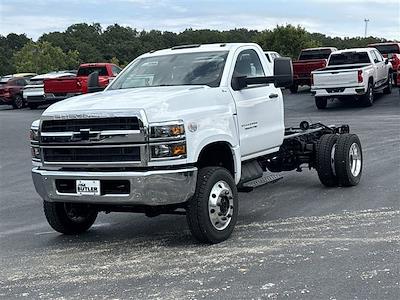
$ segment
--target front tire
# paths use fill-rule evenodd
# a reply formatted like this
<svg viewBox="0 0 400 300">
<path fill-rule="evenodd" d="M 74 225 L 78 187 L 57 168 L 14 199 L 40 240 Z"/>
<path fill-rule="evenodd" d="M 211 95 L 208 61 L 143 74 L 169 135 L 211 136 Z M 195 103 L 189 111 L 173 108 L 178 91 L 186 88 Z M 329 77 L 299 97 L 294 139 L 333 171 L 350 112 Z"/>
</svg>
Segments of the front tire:
<svg viewBox="0 0 400 300">
<path fill-rule="evenodd" d="M 69 235 L 74 234 L 78 234 L 86 231 L 92 226 L 95 221 L 97 217 L 97 211 L 84 204 L 77 204 L 57 202 L 50 202 L 44 201 L 44 212 L 47 220 L 50 226 L 55 230 L 61 233 Z"/>
<path fill-rule="evenodd" d="M 22 96 L 17 94 L 18 95 L 15 95 L 13 100 L 12 103 L 12 107 L 15 109 L 20 109 L 24 107 L 24 100 Z"/>
<path fill-rule="evenodd" d="M 189 228 L 193 236 L 200 242 L 213 244 L 221 242 L 229 238 L 236 224 L 238 212 L 238 199 L 237 188 L 233 178 L 229 171 L 221 167 L 206 167 L 199 170 L 196 189 L 194 196 L 188 202 L 187 209 L 187 220 Z"/>
<path fill-rule="evenodd" d="M 335 167 L 336 173 L 340 186 L 353 186 L 357 185 L 360 181 L 362 173 L 363 163 L 363 158 L 361 144 L 359 139 L 357 135 L 353 134 L 343 134 L 338 137 L 335 154 Z"/>
<path fill-rule="evenodd" d="M 315 103 L 317 108 L 320 109 L 325 109 L 327 106 L 327 98 L 325 97 L 315 97 Z"/>
</svg>

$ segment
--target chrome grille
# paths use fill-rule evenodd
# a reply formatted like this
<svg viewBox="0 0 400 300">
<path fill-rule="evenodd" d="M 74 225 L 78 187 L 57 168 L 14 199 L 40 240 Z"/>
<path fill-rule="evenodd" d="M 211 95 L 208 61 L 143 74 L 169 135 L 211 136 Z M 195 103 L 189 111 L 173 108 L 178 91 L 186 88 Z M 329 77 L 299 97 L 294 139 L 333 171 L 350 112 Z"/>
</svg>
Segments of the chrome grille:
<svg viewBox="0 0 400 300">
<path fill-rule="evenodd" d="M 135 162 L 133 161 L 140 162 L 140 147 L 104 147 L 100 148 L 96 147 L 89 147 L 87 148 L 44 148 L 43 150 L 44 160 L 47 162 L 78 162 L 82 163 L 89 162 L 126 162 L 128 161 Z"/>
<path fill-rule="evenodd" d="M 111 130 L 139 130 L 139 121 L 137 117 L 119 117 L 117 118 L 99 118 L 79 119 L 57 120 L 47 120 L 43 121 L 41 129 L 42 132 L 56 132 L 75 131 L 79 132 L 79 130 L 84 128 L 89 129 L 94 131 Z"/>
<path fill-rule="evenodd" d="M 105 118 L 103 113 L 93 117 L 93 113 L 88 117 L 84 117 L 73 115 L 62 116 L 64 118 L 48 117 L 44 118 L 41 123 L 39 136 L 42 161 L 43 165 L 56 166 L 61 167 L 66 166 L 83 167 L 89 165 L 97 167 L 130 166 L 143 166 L 147 161 L 147 132 L 146 128 L 138 114 L 134 116 L 119 113 L 118 115 L 107 114 Z"/>
</svg>

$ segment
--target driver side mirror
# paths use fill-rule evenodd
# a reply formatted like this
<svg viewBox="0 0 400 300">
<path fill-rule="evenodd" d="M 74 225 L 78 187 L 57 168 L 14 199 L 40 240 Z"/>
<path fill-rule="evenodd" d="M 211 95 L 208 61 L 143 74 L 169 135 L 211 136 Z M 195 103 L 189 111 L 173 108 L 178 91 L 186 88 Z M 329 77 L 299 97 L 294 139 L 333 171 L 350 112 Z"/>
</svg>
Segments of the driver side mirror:
<svg viewBox="0 0 400 300">
<path fill-rule="evenodd" d="M 98 92 L 104 90 L 104 87 L 100 86 L 99 81 L 99 74 L 97 71 L 90 74 L 89 75 L 87 81 L 87 92 L 90 93 Z"/>
<path fill-rule="evenodd" d="M 241 90 L 245 88 L 249 85 L 256 84 L 267 84 L 274 83 L 274 86 L 278 88 L 285 87 L 290 87 L 293 82 L 293 68 L 291 59 L 286 57 L 279 57 L 274 60 L 274 76 L 253 77 L 241 76 L 237 76 L 232 78 L 232 89 L 236 91 Z"/>
<path fill-rule="evenodd" d="M 274 77 L 275 79 L 274 83 L 275 87 L 289 87 L 292 85 L 293 81 L 293 67 L 291 59 L 287 57 L 279 57 L 274 60 Z"/>
</svg>

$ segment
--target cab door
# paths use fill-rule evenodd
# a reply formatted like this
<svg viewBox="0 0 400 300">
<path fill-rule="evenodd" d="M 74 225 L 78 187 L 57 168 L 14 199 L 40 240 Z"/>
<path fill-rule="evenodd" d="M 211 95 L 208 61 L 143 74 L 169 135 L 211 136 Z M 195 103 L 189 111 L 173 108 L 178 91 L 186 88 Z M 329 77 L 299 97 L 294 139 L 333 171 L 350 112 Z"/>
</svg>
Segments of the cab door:
<svg viewBox="0 0 400 300">
<path fill-rule="evenodd" d="M 244 160 L 274 151 L 280 146 L 283 140 L 284 130 L 282 93 L 280 89 L 275 88 L 273 84 L 260 84 L 252 85 L 240 90 L 234 90 L 232 83 L 235 76 L 241 77 L 245 76 L 249 77 L 272 76 L 272 67 L 267 65 L 265 58 L 260 59 L 264 54 L 255 47 L 247 46 L 238 49 L 234 57 L 235 64 L 230 76 L 230 91 L 236 104 L 238 124 L 239 138 L 242 156 Z"/>
</svg>

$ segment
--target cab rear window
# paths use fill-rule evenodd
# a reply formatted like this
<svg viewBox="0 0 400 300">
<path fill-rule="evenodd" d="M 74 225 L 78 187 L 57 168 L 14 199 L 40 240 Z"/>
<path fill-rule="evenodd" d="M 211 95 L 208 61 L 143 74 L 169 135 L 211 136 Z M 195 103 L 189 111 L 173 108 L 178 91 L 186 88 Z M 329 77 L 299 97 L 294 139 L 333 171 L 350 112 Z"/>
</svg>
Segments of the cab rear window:
<svg viewBox="0 0 400 300">
<path fill-rule="evenodd" d="M 338 65 L 357 64 L 370 63 L 370 59 L 367 52 L 347 52 L 343 53 L 337 54 L 332 54 L 329 61 L 329 65 Z"/>
<path fill-rule="evenodd" d="M 332 51 L 329 49 L 317 49 L 315 50 L 305 50 L 300 53 L 299 60 L 303 60 L 322 59 L 328 59 Z"/>
<path fill-rule="evenodd" d="M 105 67 L 82 67 L 78 69 L 77 76 L 88 76 L 92 73 L 94 72 L 98 72 L 99 74 L 99 76 L 106 76 L 108 75 L 107 68 Z"/>
</svg>

